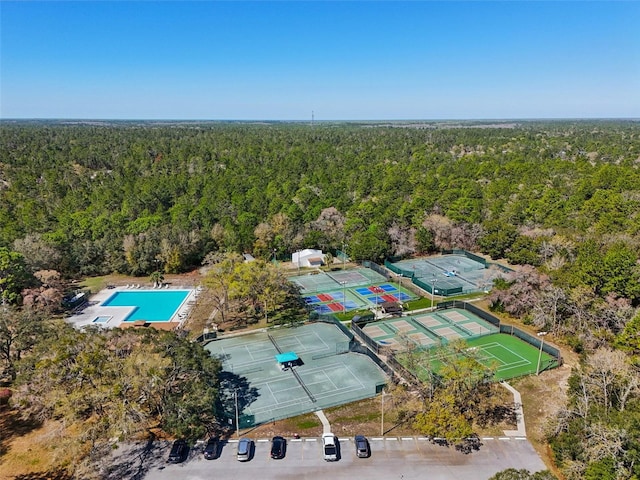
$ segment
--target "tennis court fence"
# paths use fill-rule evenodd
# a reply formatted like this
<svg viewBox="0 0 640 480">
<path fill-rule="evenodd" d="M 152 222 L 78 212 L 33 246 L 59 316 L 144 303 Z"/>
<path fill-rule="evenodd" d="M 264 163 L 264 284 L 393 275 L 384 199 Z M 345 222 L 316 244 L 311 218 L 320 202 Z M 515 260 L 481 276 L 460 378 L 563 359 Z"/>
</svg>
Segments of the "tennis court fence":
<svg viewBox="0 0 640 480">
<path fill-rule="evenodd" d="M 495 267 L 506 273 L 514 272 L 513 270 L 505 266 L 498 263 L 490 262 L 483 258 L 479 256 L 465 250 L 457 249 L 453 249 L 451 250 L 443 250 L 441 255 L 448 255 L 452 254 L 459 255 L 463 255 L 468 258 L 485 266 L 485 268 Z"/>
<path fill-rule="evenodd" d="M 383 276 L 387 279 L 391 279 L 391 275 L 389 273 L 387 269 L 383 268 L 374 262 L 366 260 L 364 261 L 363 262 L 363 266 L 367 267 Z"/>
<path fill-rule="evenodd" d="M 436 311 L 448 309 L 452 308 L 456 308 L 468 311 L 498 328 L 500 328 L 500 322 L 498 318 L 471 304 L 466 302 L 456 300 L 452 300 L 439 303 L 436 308 Z"/>
<path fill-rule="evenodd" d="M 419 273 L 412 269 L 404 269 L 394 263 L 400 259 L 397 258 L 385 259 L 384 265 L 387 269 L 398 275 L 411 279 L 412 283 L 418 286 L 428 293 L 432 294 L 432 285 L 421 280 Z M 494 267 L 505 273 L 509 273 L 513 271 L 506 266 L 496 263 L 490 262 L 479 256 L 465 250 L 457 249 L 440 251 L 442 255 L 461 255 L 481 265 L 486 269 Z M 437 288 L 437 294 L 445 296 L 448 296 L 475 291 L 481 291 L 481 287 L 469 289 L 461 286 L 446 288 L 440 285 Z M 462 268 L 462 272 L 470 272 L 477 269 L 470 268 Z M 474 282 L 459 275 L 457 275 L 468 283 L 474 284 Z M 425 261 L 437 269 L 442 267 L 440 267 L 432 262 Z M 369 262 L 373 265 L 368 267 L 375 270 L 375 263 Z"/>
<path fill-rule="evenodd" d="M 404 381 L 410 384 L 415 387 L 419 387 L 422 383 L 417 376 L 405 367 L 396 359 L 394 354 L 390 354 L 387 358 L 387 361 L 394 371 L 404 379 Z"/>
<path fill-rule="evenodd" d="M 505 333 L 517 337 L 535 347 L 540 349 L 554 358 L 551 366 L 558 366 L 562 365 L 563 361 L 560 350 L 554 347 L 538 337 L 530 334 L 512 325 L 502 325 L 498 318 L 483 310 L 469 303 L 456 300 L 440 303 L 435 310 L 443 310 L 453 308 L 463 309 L 470 312 L 494 326 L 498 328 L 500 333 Z M 360 340 L 373 352 L 377 355 L 384 355 L 389 363 L 389 360 L 395 370 L 397 365 L 393 361 L 400 365 L 394 358 L 392 350 L 382 346 L 367 334 L 362 328 L 369 321 L 357 322 L 355 316 L 351 323 L 351 331 L 355 333 Z M 404 371 L 398 367 L 397 369 L 404 377 Z M 410 382 L 409 376 L 404 379 Z"/>
<path fill-rule="evenodd" d="M 432 285 L 421 280 L 417 275 L 416 271 L 412 270 L 406 270 L 399 267 L 388 260 L 385 260 L 385 267 L 396 274 L 410 279 L 412 283 L 429 293 L 434 293 L 432 290 Z M 459 286 L 451 288 L 446 288 L 439 284 L 437 291 L 438 295 L 448 296 L 463 293 L 463 287 Z"/>
<path fill-rule="evenodd" d="M 319 322 L 331 324 L 335 325 L 348 337 L 350 341 L 353 340 L 354 336 L 352 332 L 343 323 L 339 321 L 332 315 L 328 315 L 320 314 L 316 311 L 312 311 L 309 316 L 309 322 Z"/>
<path fill-rule="evenodd" d="M 554 347 L 540 338 L 541 337 L 534 336 L 512 325 L 500 325 L 500 333 L 505 333 L 516 337 L 532 345 L 548 354 L 555 359 L 556 365 L 554 366 L 561 366 L 563 363 L 563 359 L 560 350 Z"/>
<path fill-rule="evenodd" d="M 363 343 L 365 343 L 374 353 L 379 354 L 383 353 L 383 347 L 380 346 L 380 344 L 366 334 L 362 329 L 356 322 L 355 320 L 351 320 L 351 330 L 356 333 Z"/>
</svg>

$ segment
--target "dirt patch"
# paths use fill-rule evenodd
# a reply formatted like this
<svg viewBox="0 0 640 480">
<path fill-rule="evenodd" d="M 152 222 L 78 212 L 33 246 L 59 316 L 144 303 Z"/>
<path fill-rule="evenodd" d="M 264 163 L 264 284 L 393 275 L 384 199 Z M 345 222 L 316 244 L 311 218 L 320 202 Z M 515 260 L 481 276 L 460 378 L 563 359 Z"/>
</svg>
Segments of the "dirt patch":
<svg viewBox="0 0 640 480">
<path fill-rule="evenodd" d="M 560 348 L 565 362 L 561 367 L 543 372 L 538 376 L 532 375 L 510 383 L 521 393 L 527 434 L 528 438 L 549 469 L 559 478 L 563 478 L 555 467 L 551 453 L 545 438 L 545 428 L 549 421 L 558 411 L 566 406 L 567 402 L 568 380 L 571 374 L 572 369 L 577 366 L 579 362 L 578 355 L 568 349 Z"/>
<path fill-rule="evenodd" d="M 65 473 L 58 466 L 66 460 L 59 458 L 60 452 L 56 451 L 56 439 L 61 435 L 62 427 L 58 422 L 47 422 L 42 425 L 35 424 L 23 421 L 15 410 L 3 409 L 0 413 L 0 430 L 2 434 L 0 457 L 0 480 L 17 479 L 29 480 L 48 479 L 65 479 Z"/>
<path fill-rule="evenodd" d="M 348 437 L 360 434 L 372 437 L 384 435 L 395 436 L 415 436 L 421 433 L 412 427 L 415 412 L 421 408 L 421 401 L 414 393 L 398 388 L 384 394 L 384 405 L 381 394 L 376 397 L 323 410 L 334 433 L 339 436 Z M 285 437 L 293 437 L 297 434 L 303 437 L 320 437 L 323 431 L 321 422 L 314 413 L 274 422 L 240 432 L 243 435 L 266 438 L 278 435 Z M 511 430 L 516 428 L 515 420 L 507 419 L 500 422 L 474 426 L 474 430 L 481 436 L 494 436 L 503 435 L 505 429 Z M 513 403 L 513 396 L 503 388 L 496 386 L 494 404 L 510 407 Z"/>
</svg>

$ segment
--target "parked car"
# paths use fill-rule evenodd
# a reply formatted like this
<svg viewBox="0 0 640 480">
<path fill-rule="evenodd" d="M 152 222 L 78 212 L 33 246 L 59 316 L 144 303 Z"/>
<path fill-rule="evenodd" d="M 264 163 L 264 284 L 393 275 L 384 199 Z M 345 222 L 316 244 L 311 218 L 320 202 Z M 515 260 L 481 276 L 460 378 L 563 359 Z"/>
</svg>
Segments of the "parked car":
<svg viewBox="0 0 640 480">
<path fill-rule="evenodd" d="M 239 461 L 248 461 L 251 459 L 253 447 L 253 442 L 251 439 L 243 438 L 238 442 L 237 459 Z"/>
<path fill-rule="evenodd" d="M 286 441 L 283 437 L 279 436 L 274 436 L 272 439 L 271 454 L 271 458 L 276 459 L 280 459 L 284 458 L 286 451 Z"/>
<path fill-rule="evenodd" d="M 368 458 L 371 454 L 370 450 L 370 446 L 366 437 L 362 435 L 356 435 L 354 439 L 355 440 L 356 456 L 359 458 Z"/>
<path fill-rule="evenodd" d="M 337 461 L 338 457 L 336 439 L 333 433 L 325 433 L 322 435 L 324 458 L 325 461 Z"/>
<path fill-rule="evenodd" d="M 208 460 L 216 459 L 218 457 L 219 441 L 218 437 L 210 437 L 208 440 L 204 450 L 204 458 Z"/>
<path fill-rule="evenodd" d="M 180 463 L 187 459 L 188 451 L 189 447 L 186 441 L 182 439 L 177 439 L 173 444 L 167 461 L 170 463 Z"/>
</svg>

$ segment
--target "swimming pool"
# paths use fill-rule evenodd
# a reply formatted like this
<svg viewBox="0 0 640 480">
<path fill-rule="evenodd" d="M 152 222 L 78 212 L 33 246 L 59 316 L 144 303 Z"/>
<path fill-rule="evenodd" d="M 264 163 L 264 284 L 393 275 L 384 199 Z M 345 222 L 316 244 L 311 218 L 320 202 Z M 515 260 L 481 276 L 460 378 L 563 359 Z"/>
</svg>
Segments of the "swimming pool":
<svg viewBox="0 0 640 480">
<path fill-rule="evenodd" d="M 98 316 L 91 322 L 96 323 L 107 323 L 111 320 L 112 316 L 104 315 L 102 316 Z"/>
<path fill-rule="evenodd" d="M 169 321 L 181 306 L 191 292 L 191 290 L 171 290 L 163 291 L 143 290 L 141 291 L 118 291 L 102 303 L 102 307 L 117 306 L 135 307 L 135 309 L 126 317 L 124 321 L 133 321 L 142 320 L 152 322 L 158 322 Z"/>
</svg>

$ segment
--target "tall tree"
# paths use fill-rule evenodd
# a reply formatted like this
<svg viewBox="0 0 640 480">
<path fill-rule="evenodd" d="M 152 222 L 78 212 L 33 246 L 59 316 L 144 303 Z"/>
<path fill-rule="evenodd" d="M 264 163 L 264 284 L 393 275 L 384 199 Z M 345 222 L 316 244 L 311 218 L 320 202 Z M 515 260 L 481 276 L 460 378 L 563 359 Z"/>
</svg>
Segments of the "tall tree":
<svg viewBox="0 0 640 480">
<path fill-rule="evenodd" d="M 215 308 L 220 315 L 221 324 L 226 321 L 226 316 L 229 310 L 230 290 L 231 286 L 234 281 L 236 267 L 243 262 L 242 256 L 231 252 L 210 252 L 203 262 L 207 271 L 203 280 L 203 285 L 208 288 L 208 293 L 214 304 Z"/>
<path fill-rule="evenodd" d="M 6 307 L 0 307 L 0 359 L 2 367 L 2 376 L 8 376 L 11 380 L 15 380 L 16 376 L 16 363 L 37 344 L 41 341 L 46 334 L 47 328 L 44 318 L 40 311 L 33 309 L 21 309 Z"/>
<path fill-rule="evenodd" d="M 22 290 L 35 283 L 35 279 L 32 274 L 28 271 L 24 258 L 20 253 L 12 251 L 5 247 L 0 247 L 0 298 L 2 305 L 11 304 L 18 304 L 22 301 L 21 294 Z"/>
</svg>

